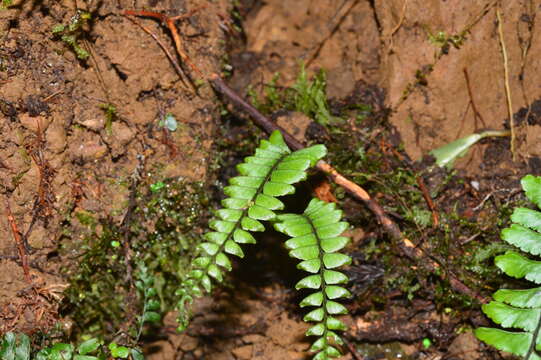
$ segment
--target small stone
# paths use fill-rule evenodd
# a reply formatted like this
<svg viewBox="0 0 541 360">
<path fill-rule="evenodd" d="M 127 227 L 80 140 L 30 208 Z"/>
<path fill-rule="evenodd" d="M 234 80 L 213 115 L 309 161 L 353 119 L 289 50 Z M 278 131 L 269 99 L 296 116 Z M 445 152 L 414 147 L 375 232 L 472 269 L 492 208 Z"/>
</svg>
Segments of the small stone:
<svg viewBox="0 0 541 360">
<path fill-rule="evenodd" d="M 237 360 L 248 360 L 252 359 L 253 349 L 253 345 L 246 345 L 239 347 L 232 350 L 233 355 L 235 356 Z"/>
<path fill-rule="evenodd" d="M 91 130 L 95 131 L 99 131 L 104 128 L 105 124 L 105 119 L 103 118 L 98 117 L 96 118 L 91 118 L 83 120 L 76 120 L 77 123 Z"/>
<path fill-rule="evenodd" d="M 37 133 L 38 129 L 45 133 L 49 125 L 49 121 L 46 117 L 42 116 L 37 116 L 33 117 L 26 113 L 24 113 L 19 116 L 19 120 L 22 125 L 29 130 L 33 132 Z"/>
<path fill-rule="evenodd" d="M 179 346 L 182 351 L 187 352 L 194 351 L 198 346 L 198 339 L 187 335 L 183 336 Z"/>
<path fill-rule="evenodd" d="M 480 358 L 479 345 L 479 341 L 472 332 L 466 332 L 457 336 L 454 340 L 449 347 L 449 353 L 454 354 L 461 354 L 461 359 L 466 360 L 476 360 Z"/>
<path fill-rule="evenodd" d="M 242 337 L 242 339 L 243 343 L 248 344 L 252 344 L 260 342 L 262 342 L 265 338 L 264 336 L 257 334 L 250 334 Z"/>
<path fill-rule="evenodd" d="M 88 141 L 76 147 L 74 155 L 77 157 L 81 157 L 84 160 L 88 161 L 89 160 L 96 160 L 104 156 L 107 152 L 107 147 L 103 144 L 98 141 Z"/>
</svg>

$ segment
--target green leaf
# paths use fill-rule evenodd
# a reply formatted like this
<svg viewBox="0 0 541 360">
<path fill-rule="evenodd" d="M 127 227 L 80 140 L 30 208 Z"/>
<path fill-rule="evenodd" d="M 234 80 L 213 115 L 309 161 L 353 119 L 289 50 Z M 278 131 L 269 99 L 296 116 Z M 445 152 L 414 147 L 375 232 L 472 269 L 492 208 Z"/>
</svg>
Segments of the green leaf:
<svg viewBox="0 0 541 360">
<path fill-rule="evenodd" d="M 309 328 L 307 332 L 306 331 L 306 336 L 320 336 L 324 333 L 325 329 L 325 325 L 321 323 L 318 324 L 313 326 Z"/>
<path fill-rule="evenodd" d="M 293 250 L 289 253 L 291 257 L 296 258 L 300 260 L 309 260 L 314 259 L 319 257 L 319 248 L 316 244 L 311 246 L 307 246 L 299 248 Z"/>
<path fill-rule="evenodd" d="M 148 299 L 146 306 L 147 310 L 159 310 L 160 308 L 160 301 L 154 299 L 150 299 L 149 301 Z"/>
<path fill-rule="evenodd" d="M 161 319 L 161 317 L 159 313 L 152 311 L 148 311 L 143 314 L 143 322 L 153 322 L 155 323 L 160 321 Z"/>
<path fill-rule="evenodd" d="M 341 236 L 342 237 L 337 237 L 325 239 L 324 238 L 321 242 L 321 246 L 324 251 L 328 253 L 335 252 L 340 250 L 344 248 L 348 243 L 350 238 Z"/>
<path fill-rule="evenodd" d="M 521 183 L 522 187 L 524 190 L 528 199 L 538 206 L 538 208 L 541 208 L 541 177 L 537 176 L 530 175 L 526 175 L 526 176 L 522 178 Z"/>
<path fill-rule="evenodd" d="M 268 220 L 266 221 L 273 219 L 275 216 L 274 212 L 258 205 L 252 205 L 248 210 L 248 216 L 251 218 L 259 220 Z"/>
<path fill-rule="evenodd" d="M 232 185 L 233 186 L 228 186 L 224 188 L 224 193 L 228 196 L 233 198 L 249 200 L 252 200 L 257 192 L 257 188 L 244 187 Z"/>
<path fill-rule="evenodd" d="M 347 326 L 341 321 L 333 317 L 329 316 L 327 319 L 327 321 L 326 325 L 328 329 L 334 330 L 338 330 L 343 331 L 347 330 Z"/>
<path fill-rule="evenodd" d="M 348 282 L 349 280 L 347 276 L 340 272 L 332 270 L 326 270 L 323 272 L 323 276 L 325 283 L 330 285 L 333 284 L 343 284 Z"/>
<path fill-rule="evenodd" d="M 498 301 L 503 302 L 516 307 L 522 307 L 526 308 L 541 307 L 541 287 L 534 288 L 525 290 L 517 290 L 501 289 L 493 294 L 494 299 Z"/>
<path fill-rule="evenodd" d="M 243 211 L 238 209 L 221 209 L 217 211 L 217 215 L 222 219 L 227 221 L 234 222 L 238 221 L 241 218 Z"/>
<path fill-rule="evenodd" d="M 270 196 L 282 196 L 292 194 L 295 192 L 295 187 L 289 184 L 279 183 L 270 181 L 270 182 L 265 183 L 263 190 L 263 193 Z"/>
<path fill-rule="evenodd" d="M 303 321 L 307 322 L 311 321 L 314 322 L 318 322 L 322 321 L 325 315 L 325 311 L 323 308 L 319 308 L 309 312 L 309 313 L 304 316 Z"/>
<path fill-rule="evenodd" d="M 284 208 L 284 204 L 279 200 L 274 197 L 263 194 L 259 194 L 256 198 L 255 204 L 268 209 L 271 210 L 280 210 Z"/>
<path fill-rule="evenodd" d="M 325 337 L 321 337 L 315 341 L 310 348 L 310 352 L 314 352 L 319 351 L 325 348 L 328 344 L 327 340 Z"/>
<path fill-rule="evenodd" d="M 128 348 L 123 346 L 118 346 L 116 343 L 112 342 L 108 347 L 113 357 L 127 358 L 129 356 L 129 352 L 130 352 Z"/>
<path fill-rule="evenodd" d="M 319 237 L 323 239 L 328 238 L 332 238 L 341 235 L 349 226 L 349 224 L 345 222 L 339 222 L 332 224 L 326 225 L 322 227 L 317 228 L 317 233 Z"/>
<path fill-rule="evenodd" d="M 143 360 L 145 359 L 143 354 L 140 350 L 132 348 L 130 351 L 132 356 L 133 360 Z"/>
<path fill-rule="evenodd" d="M 202 268 L 206 268 L 210 263 L 211 261 L 211 257 L 207 256 L 202 256 L 204 257 L 199 257 L 194 260 L 193 263 L 196 267 Z"/>
<path fill-rule="evenodd" d="M 465 155 L 469 148 L 483 138 L 480 134 L 471 134 L 471 135 L 461 138 L 443 146 L 437 149 L 430 151 L 430 155 L 434 156 L 436 159 L 436 164 L 441 167 L 447 166 L 452 167 L 455 159 L 464 155 Z"/>
<path fill-rule="evenodd" d="M 204 238 L 209 241 L 217 244 L 220 245 L 224 243 L 228 236 L 227 234 L 219 232 L 209 232 L 204 235 Z"/>
<path fill-rule="evenodd" d="M 286 240 L 285 246 L 289 249 L 294 249 L 310 245 L 314 245 L 317 244 L 317 240 L 315 234 L 310 233 L 306 235 L 298 237 L 295 237 L 287 241 Z M 277 225 L 279 224 L 274 224 Z"/>
<path fill-rule="evenodd" d="M 214 243 L 210 243 L 206 242 L 205 243 L 201 243 L 199 246 L 210 256 L 212 256 L 216 254 L 219 251 L 220 247 L 220 246 Z"/>
<path fill-rule="evenodd" d="M 508 228 L 502 230 L 501 236 L 503 240 L 509 243 L 518 247 L 522 250 L 531 254 L 536 255 L 541 254 L 541 234 L 522 226 L 517 224 L 513 224 Z"/>
<path fill-rule="evenodd" d="M 89 355 L 74 355 L 73 360 L 99 360 L 98 357 Z"/>
<path fill-rule="evenodd" d="M 236 229 L 233 235 L 233 238 L 236 243 L 243 244 L 255 244 L 256 242 L 255 238 L 248 232 L 244 230 L 240 229 Z"/>
<path fill-rule="evenodd" d="M 87 340 L 80 344 L 77 348 L 78 353 L 82 355 L 85 355 L 90 353 L 98 349 L 101 343 L 99 339 L 95 338 L 90 338 L 92 339 Z"/>
<path fill-rule="evenodd" d="M 333 301 L 327 301 L 326 304 L 326 309 L 329 314 L 334 314 L 332 315 L 339 314 L 345 314 L 347 313 L 347 309 L 341 304 Z"/>
<path fill-rule="evenodd" d="M 212 284 L 210 279 L 209 276 L 205 275 L 203 275 L 200 280 L 203 287 L 207 293 L 210 293 L 212 289 Z"/>
<path fill-rule="evenodd" d="M 232 266 L 230 261 L 228 257 L 223 253 L 221 253 L 216 256 L 216 263 L 227 270 L 230 271 L 232 270 Z"/>
<path fill-rule="evenodd" d="M 244 254 L 242 250 L 239 245 L 237 245 L 234 241 L 230 240 L 228 240 L 225 244 L 224 248 L 225 252 L 239 257 L 242 258 L 244 257 Z"/>
<path fill-rule="evenodd" d="M 329 286 L 328 285 L 325 289 L 326 296 L 330 299 L 335 299 L 348 297 L 352 296 L 350 292 L 344 288 L 338 286 L 333 285 Z"/>
<path fill-rule="evenodd" d="M 208 267 L 207 272 L 208 274 L 219 282 L 222 282 L 223 280 L 222 272 L 220 271 L 219 267 L 215 264 L 210 264 Z"/>
<path fill-rule="evenodd" d="M 329 254 L 325 254 L 323 257 L 323 262 L 325 266 L 327 269 L 331 269 L 339 267 L 345 265 L 349 265 L 351 262 L 351 258 L 348 256 L 343 254 L 337 253 L 331 253 Z"/>
<path fill-rule="evenodd" d="M 243 209 L 247 208 L 250 203 L 250 200 L 242 199 L 228 198 L 221 201 L 222 206 L 226 208 L 235 209 Z"/>
<path fill-rule="evenodd" d="M 264 231 L 265 229 L 263 225 L 258 221 L 254 219 L 252 219 L 248 217 L 244 217 L 241 221 L 241 226 L 244 230 L 249 231 L 257 232 Z"/>
<path fill-rule="evenodd" d="M 321 266 L 321 261 L 318 259 L 312 259 L 314 260 L 309 260 L 303 261 L 297 265 L 297 268 L 306 271 L 310 273 L 316 273 L 320 270 Z"/>
<path fill-rule="evenodd" d="M 231 185 L 235 185 L 244 187 L 259 188 L 262 183 L 264 182 L 264 178 L 262 177 L 252 177 L 238 176 L 230 179 L 229 182 Z M 279 158 L 280 156 L 276 157 Z"/>
<path fill-rule="evenodd" d="M 496 301 L 491 301 L 491 302 L 482 306 L 482 311 L 496 323 L 500 324 L 506 328 L 518 328 L 529 331 L 534 331 L 537 325 L 541 313 L 541 309 L 524 309 L 518 308 Z"/>
<path fill-rule="evenodd" d="M 209 227 L 214 230 L 219 231 L 217 232 L 230 233 L 235 227 L 235 222 L 216 220 L 214 219 L 209 222 Z"/>
<path fill-rule="evenodd" d="M 482 327 L 474 330 L 476 337 L 486 343 L 493 346 L 499 350 L 505 351 L 520 356 L 526 355 L 533 337 L 532 333 L 516 332 L 510 332 L 499 329 Z M 530 360 L 539 359 L 534 353 L 530 358 Z"/>
<path fill-rule="evenodd" d="M 504 255 L 500 255 L 495 258 L 495 265 L 498 267 L 508 275 L 517 278 L 522 278 L 524 277 L 529 280 L 539 284 L 541 283 L 541 262 L 528 259 L 517 253 L 512 251 L 507 251 Z"/>
<path fill-rule="evenodd" d="M 511 216 L 511 220 L 515 223 L 519 224 L 532 229 L 536 231 L 541 231 L 541 212 L 535 210 L 524 208 L 516 208 Z"/>
<path fill-rule="evenodd" d="M 323 292 L 320 291 L 312 294 L 306 297 L 301 301 L 300 305 L 301 307 L 312 306 L 321 306 L 323 302 L 324 298 Z"/>
<path fill-rule="evenodd" d="M 320 275 L 311 275 L 304 278 L 297 283 L 295 287 L 297 290 L 305 288 L 314 289 L 319 289 L 321 286 L 322 280 Z"/>
<path fill-rule="evenodd" d="M 145 359 L 143 354 L 140 350 L 132 348 L 130 351 L 132 356 L 133 360 L 143 360 Z"/>
<path fill-rule="evenodd" d="M 278 182 L 287 184 L 291 184 L 296 183 L 302 180 L 305 180 L 307 176 L 304 171 L 294 170 L 277 170 L 272 172 L 271 179 L 272 182 Z"/>
</svg>

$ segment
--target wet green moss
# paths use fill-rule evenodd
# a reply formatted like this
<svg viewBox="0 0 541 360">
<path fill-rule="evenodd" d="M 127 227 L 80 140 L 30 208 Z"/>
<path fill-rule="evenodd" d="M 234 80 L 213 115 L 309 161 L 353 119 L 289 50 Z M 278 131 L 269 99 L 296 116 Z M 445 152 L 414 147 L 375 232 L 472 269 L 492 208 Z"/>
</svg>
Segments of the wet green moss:
<svg viewBox="0 0 541 360">
<path fill-rule="evenodd" d="M 200 182 L 191 182 L 181 179 L 160 179 L 151 176 L 138 185 L 135 196 L 136 205 L 128 227 L 124 227 L 119 223 L 112 220 L 112 215 L 101 217 L 87 211 L 78 211 L 71 223 L 66 226 L 66 237 L 62 243 L 62 256 L 68 256 L 75 259 L 76 265 L 64 270 L 70 281 L 70 286 L 65 293 L 66 297 L 62 312 L 76 323 L 76 335 L 91 334 L 100 336 L 106 339 L 112 337 L 115 331 L 120 329 L 130 333 L 134 332 L 140 310 L 141 300 L 133 290 L 132 283 L 136 278 L 128 280 L 124 246 L 126 230 L 132 260 L 130 264 L 135 270 L 137 263 L 143 263 L 153 278 L 160 302 L 160 310 L 164 312 L 172 310 L 175 300 L 175 285 L 179 283 L 193 257 L 200 239 L 200 235 L 208 213 L 209 197 L 204 184 Z"/>
</svg>

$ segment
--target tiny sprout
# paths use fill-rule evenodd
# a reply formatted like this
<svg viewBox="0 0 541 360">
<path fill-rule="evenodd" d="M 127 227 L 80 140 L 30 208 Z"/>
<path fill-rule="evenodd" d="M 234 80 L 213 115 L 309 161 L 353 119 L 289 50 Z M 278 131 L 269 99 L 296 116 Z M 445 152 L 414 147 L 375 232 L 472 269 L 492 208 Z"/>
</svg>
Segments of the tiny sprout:
<svg viewBox="0 0 541 360">
<path fill-rule="evenodd" d="M 168 112 L 165 116 L 163 124 L 164 127 L 166 128 L 170 131 L 176 131 L 178 126 L 177 120 L 176 119 L 173 114 L 169 113 Z"/>
</svg>

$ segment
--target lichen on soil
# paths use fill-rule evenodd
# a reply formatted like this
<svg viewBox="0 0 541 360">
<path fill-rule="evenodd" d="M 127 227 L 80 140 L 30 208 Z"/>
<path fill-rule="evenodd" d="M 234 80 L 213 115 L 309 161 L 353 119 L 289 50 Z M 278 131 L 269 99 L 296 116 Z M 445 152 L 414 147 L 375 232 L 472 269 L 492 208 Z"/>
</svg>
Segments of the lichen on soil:
<svg viewBox="0 0 541 360">
<path fill-rule="evenodd" d="M 301 275 L 280 245 L 282 238 L 269 230 L 258 238 L 258 245 L 247 250 L 247 262 L 237 262 L 225 286 L 194 304 L 194 322 L 184 334 L 175 334 L 175 287 L 184 274 L 228 179 L 236 174 L 235 167 L 267 135 L 215 95 L 204 80 L 213 72 L 228 75 L 227 82 L 268 116 L 306 143 L 324 143 L 329 151 L 328 161 L 345 175 L 369 191 L 429 260 L 439 264 L 442 274 L 434 274 L 406 257 L 377 223 L 369 210 L 317 173 L 286 203 L 300 207 L 314 187 L 343 208 L 353 243 L 346 248 L 354 261 L 347 271 L 353 296 L 348 302 L 348 345 L 364 358 L 443 359 L 500 359 L 502 355 L 478 342 L 469 330 L 488 323 L 476 299 L 453 290 L 448 280 L 453 275 L 482 299 L 502 286 L 518 285 L 498 272 L 491 258 L 509 249 L 498 238 L 515 206 L 526 205 L 518 180 L 527 173 L 540 174 L 540 130 L 539 45 L 540 26 L 533 3 L 525 0 L 500 3 L 510 65 L 514 125 L 517 131 L 517 160 L 513 161 L 509 138 L 485 139 L 459 160 L 453 170 L 438 169 L 428 151 L 476 131 L 509 128 L 500 43 L 494 27 L 496 2 L 425 2 L 418 0 L 287 1 L 283 0 L 199 1 L 192 0 L 20 1 L 0 13 L 0 202 L 9 204 L 17 225 L 30 247 L 28 255 L 33 288 L 26 282 L 6 215 L 0 222 L 0 335 L 12 330 L 32 334 L 35 348 L 96 335 L 131 347 L 142 300 L 130 285 L 137 273 L 137 260 L 145 263 L 154 275 L 164 323 L 147 327 L 140 342 L 148 359 L 307 359 L 309 343 L 303 335 L 307 327 L 297 306 L 300 296 L 291 290 Z M 180 78 L 157 42 L 122 13 L 134 9 L 149 9 L 171 15 L 190 14 L 177 23 L 184 51 L 202 72 L 196 75 L 186 63 L 183 68 L 193 79 Z M 317 109 L 306 111 L 296 101 L 301 70 L 324 91 L 319 103 L 332 119 L 323 123 Z M 137 18 L 140 23 L 159 38 L 172 55 L 176 47 L 166 28 L 153 19 Z M 85 13 L 89 16 L 69 33 L 64 32 Z"/>
</svg>

